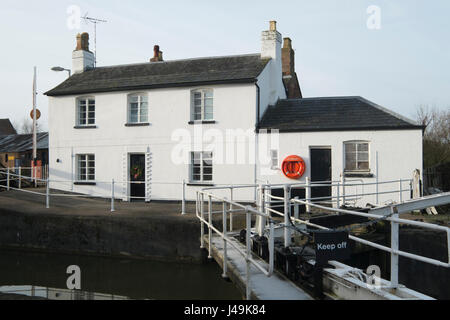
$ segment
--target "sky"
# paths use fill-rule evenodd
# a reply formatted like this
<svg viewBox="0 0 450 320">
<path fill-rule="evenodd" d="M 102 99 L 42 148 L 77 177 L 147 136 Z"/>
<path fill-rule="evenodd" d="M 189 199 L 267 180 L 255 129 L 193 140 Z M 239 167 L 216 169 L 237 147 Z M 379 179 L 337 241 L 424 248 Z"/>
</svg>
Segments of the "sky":
<svg viewBox="0 0 450 320">
<path fill-rule="evenodd" d="M 178 1 L 102 0 L 90 1 L 42 0 L 38 1 L 20 0 L 0 0 L 1 9 L 0 30 L 1 41 L 0 60 L 0 118 L 8 118 L 17 123 L 28 117 L 32 107 L 33 66 L 38 69 L 38 107 L 43 114 L 39 122 L 44 131 L 48 128 L 48 100 L 44 93 L 67 79 L 67 73 L 50 71 L 54 65 L 71 69 L 71 56 L 76 44 L 75 35 L 80 32 L 90 32 L 92 49 L 94 41 L 93 25 L 74 19 L 72 8 L 79 8 L 80 14 L 107 20 L 97 28 L 97 42 L 98 66 L 147 62 L 152 57 L 154 44 L 159 44 L 166 60 L 254 53 L 261 51 L 261 32 L 268 29 L 270 20 L 277 20 L 279 32 L 285 37 L 290 37 L 296 52 L 296 69 L 304 97 L 346 96 L 353 95 L 361 96 L 410 118 L 414 118 L 418 105 L 436 106 L 441 109 L 450 109 L 450 0 L 336 0 L 220 1 L 212 0 Z"/>
</svg>

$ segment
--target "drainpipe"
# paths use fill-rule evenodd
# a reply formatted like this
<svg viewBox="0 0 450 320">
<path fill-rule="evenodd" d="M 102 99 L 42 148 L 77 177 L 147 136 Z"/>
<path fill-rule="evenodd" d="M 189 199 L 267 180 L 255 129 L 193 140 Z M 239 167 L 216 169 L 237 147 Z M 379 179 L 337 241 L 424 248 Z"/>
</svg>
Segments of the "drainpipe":
<svg viewBox="0 0 450 320">
<path fill-rule="evenodd" d="M 257 115 L 255 133 L 255 156 L 254 183 L 256 186 L 258 183 L 257 179 L 258 161 L 259 142 L 259 138 L 258 134 L 259 132 L 260 116 L 261 92 L 259 85 L 255 81 L 255 85 L 257 89 Z M 254 197 L 256 201 L 257 198 L 257 188 L 255 188 L 255 193 Z"/>
</svg>

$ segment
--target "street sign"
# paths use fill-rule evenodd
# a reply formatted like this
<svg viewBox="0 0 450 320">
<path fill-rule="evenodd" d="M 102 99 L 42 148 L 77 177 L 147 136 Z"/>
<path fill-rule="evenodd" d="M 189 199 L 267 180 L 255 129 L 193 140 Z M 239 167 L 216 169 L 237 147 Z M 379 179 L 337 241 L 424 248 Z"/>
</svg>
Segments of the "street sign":
<svg viewBox="0 0 450 320">
<path fill-rule="evenodd" d="M 348 232 L 340 231 L 314 231 L 314 237 L 316 256 L 316 264 L 322 266 L 326 265 L 330 261 L 340 261 L 342 262 L 349 258 L 351 253 L 351 250 Z"/>
<path fill-rule="evenodd" d="M 36 109 L 36 120 L 39 120 L 41 116 L 41 114 L 40 110 Z M 33 109 L 30 113 L 31 120 L 32 119 L 34 119 L 34 116 Z"/>
</svg>

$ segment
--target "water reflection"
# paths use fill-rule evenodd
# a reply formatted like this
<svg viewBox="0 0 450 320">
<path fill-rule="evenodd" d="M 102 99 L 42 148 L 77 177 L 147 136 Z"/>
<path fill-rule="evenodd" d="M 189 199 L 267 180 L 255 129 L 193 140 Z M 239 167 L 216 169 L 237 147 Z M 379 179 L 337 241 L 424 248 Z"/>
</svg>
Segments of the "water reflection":
<svg viewBox="0 0 450 320">
<path fill-rule="evenodd" d="M 126 297 L 132 299 L 167 300 L 242 300 L 241 294 L 233 284 L 226 282 L 221 278 L 221 270 L 217 264 L 211 263 L 204 265 L 169 263 L 139 260 L 70 255 L 63 255 L 32 253 L 0 250 L 0 291 L 3 295 L 21 291 L 23 295 L 30 297 L 34 294 L 36 298 L 53 299 L 88 299 L 92 298 L 113 300 Z M 65 290 L 68 277 L 67 266 L 76 265 L 81 268 L 81 292 Z"/>
<path fill-rule="evenodd" d="M 17 295 L 24 296 L 32 298 L 38 298 L 50 300 L 62 300 L 66 301 L 71 300 L 130 300 L 130 298 L 124 296 L 120 296 L 111 294 L 105 294 L 88 292 L 75 290 L 61 289 L 49 288 L 34 286 L 5 286 L 0 288 L 0 293 L 8 295 Z"/>
</svg>

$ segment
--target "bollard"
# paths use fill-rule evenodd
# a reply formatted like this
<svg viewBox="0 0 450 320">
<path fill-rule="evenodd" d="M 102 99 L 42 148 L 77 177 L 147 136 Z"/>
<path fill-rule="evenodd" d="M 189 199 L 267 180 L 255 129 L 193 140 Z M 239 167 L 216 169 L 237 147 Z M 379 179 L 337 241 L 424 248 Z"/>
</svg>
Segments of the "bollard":
<svg viewBox="0 0 450 320">
<path fill-rule="evenodd" d="M 111 212 L 115 212 L 115 183 L 114 179 L 112 179 L 111 192 L 112 192 L 111 197 Z"/>
<path fill-rule="evenodd" d="M 50 207 L 50 191 L 49 180 L 47 177 L 46 184 L 46 208 L 49 209 Z"/>
<path fill-rule="evenodd" d="M 180 214 L 185 215 L 186 213 L 186 198 L 185 200 L 186 196 L 186 180 L 183 180 L 182 187 L 182 213 Z"/>
</svg>

